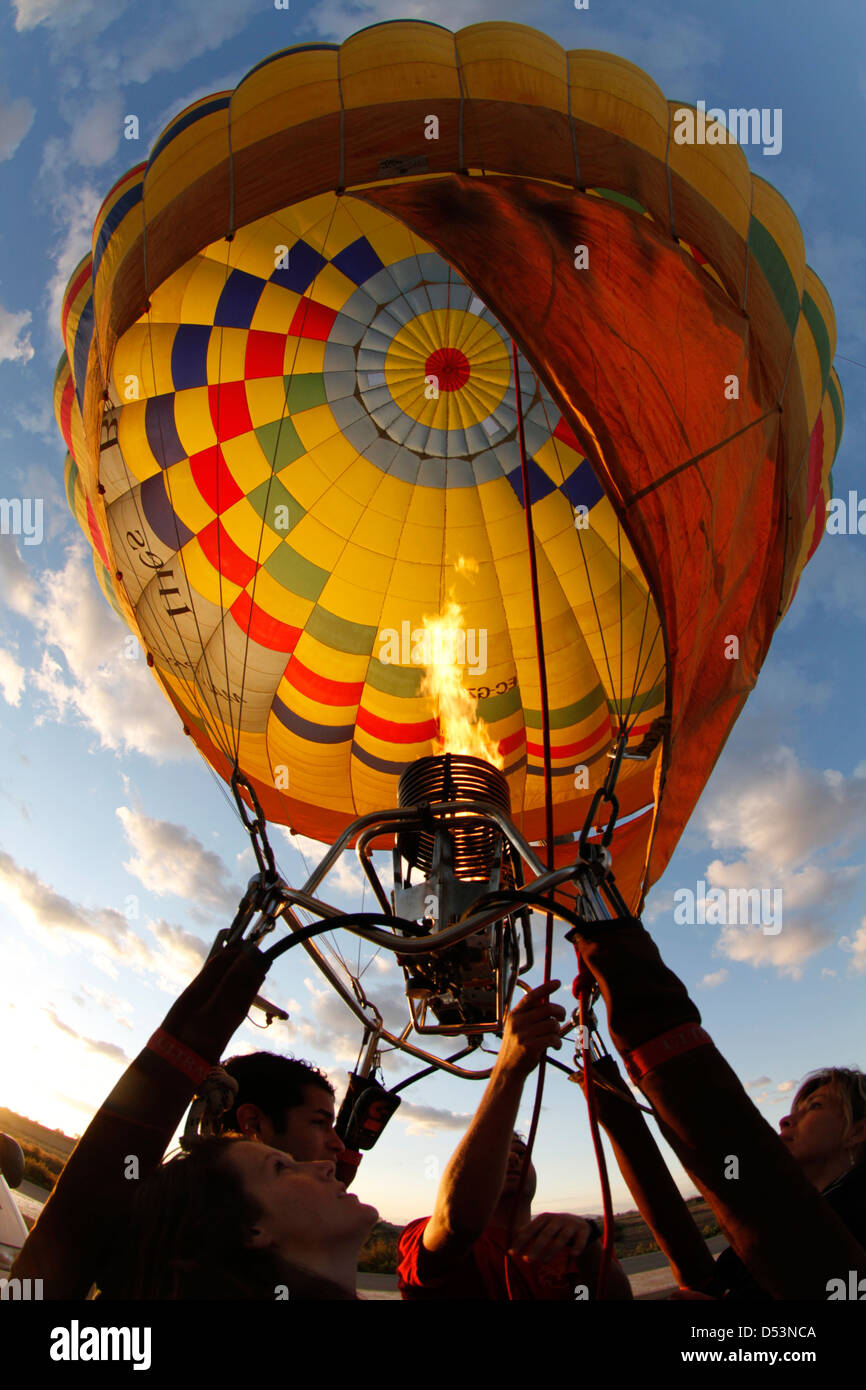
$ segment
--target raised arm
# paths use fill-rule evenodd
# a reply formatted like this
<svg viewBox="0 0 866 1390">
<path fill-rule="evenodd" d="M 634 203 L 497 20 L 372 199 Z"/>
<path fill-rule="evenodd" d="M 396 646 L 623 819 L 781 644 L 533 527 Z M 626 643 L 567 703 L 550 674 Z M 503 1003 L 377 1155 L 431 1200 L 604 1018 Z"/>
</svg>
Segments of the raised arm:
<svg viewBox="0 0 866 1390">
<path fill-rule="evenodd" d="M 566 1015 L 562 1007 L 551 1003 L 549 996 L 560 984 L 556 980 L 527 993 L 508 1015 L 498 1057 L 473 1120 L 449 1162 L 439 1186 L 434 1212 L 423 1234 L 423 1248 L 439 1260 L 456 1260 L 466 1253 L 491 1220 L 502 1193 L 512 1135 L 525 1080 L 549 1047 L 560 1047 L 559 1025 Z"/>
<path fill-rule="evenodd" d="M 84 1298 L 97 1278 L 101 1264 L 134 1197 L 138 1182 L 159 1165 L 167 1146 L 205 1071 L 217 1062 L 262 984 L 266 967 L 258 950 L 231 948 L 210 959 L 167 1014 L 161 1028 L 124 1073 L 77 1144 L 13 1267 L 13 1276 L 42 1278 L 45 1298 Z"/>
</svg>

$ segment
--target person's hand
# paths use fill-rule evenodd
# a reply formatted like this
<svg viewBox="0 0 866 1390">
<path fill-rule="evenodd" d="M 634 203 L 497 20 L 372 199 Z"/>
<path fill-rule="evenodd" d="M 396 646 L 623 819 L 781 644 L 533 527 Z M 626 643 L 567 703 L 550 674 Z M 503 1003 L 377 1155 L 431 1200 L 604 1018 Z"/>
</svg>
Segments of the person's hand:
<svg viewBox="0 0 866 1390">
<path fill-rule="evenodd" d="M 577 1256 L 583 1252 L 592 1237 L 592 1229 L 588 1221 L 579 1216 L 567 1213 L 542 1213 L 517 1232 L 511 1246 L 511 1253 L 530 1259 L 541 1261 L 549 1260 L 564 1252 Z"/>
<path fill-rule="evenodd" d="M 224 947 L 207 962 L 171 1008 L 161 1026 L 176 1041 L 183 1044 L 205 1060 L 217 1062 L 232 1035 L 243 1021 L 264 980 L 267 966 L 262 954 L 257 948 L 246 946 Z"/>
<path fill-rule="evenodd" d="M 559 1027 L 566 1017 L 564 1008 L 551 1002 L 549 995 L 560 986 L 560 981 L 554 980 L 529 991 L 508 1014 L 503 1033 L 503 1038 L 496 1065 L 497 1069 L 525 1077 L 536 1067 L 545 1051 L 551 1047 L 560 1048 L 562 1044 Z"/>
</svg>

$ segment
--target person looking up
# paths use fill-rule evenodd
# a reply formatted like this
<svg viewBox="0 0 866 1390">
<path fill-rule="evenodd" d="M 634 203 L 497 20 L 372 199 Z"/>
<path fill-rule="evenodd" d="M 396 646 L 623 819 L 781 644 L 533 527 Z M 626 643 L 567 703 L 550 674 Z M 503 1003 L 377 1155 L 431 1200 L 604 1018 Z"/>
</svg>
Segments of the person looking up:
<svg viewBox="0 0 866 1390">
<path fill-rule="evenodd" d="M 533 1218 L 531 1208 L 536 1186 L 536 1172 L 530 1163 L 521 1182 L 527 1146 L 513 1131 L 525 1081 L 549 1047 L 561 1047 L 559 1025 L 566 1012 L 548 998 L 559 982 L 553 981 L 528 992 L 507 1016 L 500 1051 L 475 1116 L 444 1172 L 432 1216 L 410 1222 L 398 1242 L 398 1282 L 404 1300 L 569 1300 L 594 1293 L 601 1259 L 600 1233 L 594 1223 L 572 1213 L 544 1213 Z M 608 1298 L 631 1298 L 630 1286 L 615 1259 L 609 1271 L 606 1293 Z"/>
</svg>

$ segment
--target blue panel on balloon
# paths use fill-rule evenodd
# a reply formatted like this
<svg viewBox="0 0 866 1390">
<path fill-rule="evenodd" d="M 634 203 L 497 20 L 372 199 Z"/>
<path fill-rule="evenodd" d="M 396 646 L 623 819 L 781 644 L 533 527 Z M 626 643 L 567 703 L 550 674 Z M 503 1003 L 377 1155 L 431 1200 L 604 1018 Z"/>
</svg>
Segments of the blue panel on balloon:
<svg viewBox="0 0 866 1390">
<path fill-rule="evenodd" d="M 172 380 L 176 391 L 207 385 L 207 354 L 212 330 L 208 325 L 187 324 L 177 327 L 172 348 L 171 363 Z"/>
<path fill-rule="evenodd" d="M 361 237 L 332 258 L 332 262 L 341 272 L 358 285 L 361 285 L 384 268 L 383 263 L 365 236 Z"/>
<path fill-rule="evenodd" d="M 229 275 L 218 302 L 213 320 L 215 326 L 243 328 L 249 328 L 262 291 L 264 282 L 257 276 L 235 269 Z"/>
<path fill-rule="evenodd" d="M 176 429 L 174 411 L 174 395 L 170 394 L 151 398 L 147 400 L 145 408 L 145 427 L 148 444 L 160 467 L 164 469 L 179 461 L 187 456 Z"/>
<path fill-rule="evenodd" d="M 302 295 L 306 291 L 326 262 L 326 258 L 300 238 L 288 250 L 288 267 L 277 266 L 270 277 L 270 281 Z"/>
<path fill-rule="evenodd" d="M 555 485 L 545 471 L 532 458 L 528 460 L 528 469 L 530 496 L 533 505 L 554 491 Z M 525 506 L 523 490 L 522 470 L 518 467 L 506 475 L 522 507 Z"/>
<path fill-rule="evenodd" d="M 85 383 L 87 362 L 94 331 L 94 314 L 92 297 L 88 297 L 80 317 L 75 336 L 72 367 L 79 407 L 83 414 Z"/>
<path fill-rule="evenodd" d="M 134 206 L 141 201 L 143 194 L 142 184 L 138 181 L 120 197 L 114 205 L 102 224 L 93 253 L 93 267 L 92 274 L 95 279 L 101 260 L 111 236 L 123 219 Z"/>
<path fill-rule="evenodd" d="M 139 489 L 142 508 L 146 520 L 149 526 L 163 544 L 173 552 L 179 550 L 194 537 L 194 532 L 185 526 L 173 509 L 166 490 L 165 475 L 160 473 L 150 477 L 142 482 Z"/>
<path fill-rule="evenodd" d="M 584 459 L 567 480 L 560 485 L 560 489 L 568 498 L 572 505 L 584 505 L 590 510 L 600 499 L 604 495 L 604 491 L 596 476 L 589 460 Z"/>
</svg>

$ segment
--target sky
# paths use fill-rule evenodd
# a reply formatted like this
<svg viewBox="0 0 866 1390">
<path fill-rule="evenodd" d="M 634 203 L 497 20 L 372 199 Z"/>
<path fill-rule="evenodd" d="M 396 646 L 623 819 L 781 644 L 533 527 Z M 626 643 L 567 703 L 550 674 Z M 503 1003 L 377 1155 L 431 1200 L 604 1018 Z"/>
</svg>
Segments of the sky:
<svg viewBox="0 0 866 1390">
<path fill-rule="evenodd" d="M 640 64 L 673 100 L 782 110 L 784 138 L 779 154 L 747 149 L 751 166 L 785 195 L 802 223 L 808 260 L 830 291 L 838 322 L 836 367 L 846 396 L 846 427 L 833 475 L 835 497 L 866 496 L 866 261 L 862 137 L 866 113 L 866 11 L 839 0 L 732 0 L 724 6 L 594 0 L 582 11 L 561 0 L 445 0 L 432 11 L 397 0 L 292 2 L 289 11 L 258 0 L 5 0 L 0 15 L 0 493 L 43 500 L 43 535 L 0 537 L 0 1104 L 77 1135 L 197 967 L 216 931 L 230 920 L 254 864 L 234 809 L 180 730 L 178 720 L 97 588 L 89 556 L 63 493 L 64 447 L 52 413 L 52 381 L 61 350 L 60 303 L 69 275 L 89 248 L 93 219 L 106 192 L 125 170 L 142 159 L 171 117 L 200 96 L 231 87 L 257 62 L 280 47 L 316 39 L 339 42 L 364 25 L 400 17 L 428 18 L 452 28 L 496 17 L 535 25 L 567 47 L 605 48 Z M 862 1025 L 866 962 L 866 658 L 866 534 L 825 536 L 668 869 L 649 895 L 644 921 L 700 1007 L 706 1027 L 770 1122 L 777 1125 L 801 1076 L 820 1065 L 866 1065 Z M 413 1088 L 359 1175 L 356 1187 L 392 1222 L 430 1211 L 437 1178 L 478 1101 L 480 1084 L 437 1075 Z M 292 955 L 272 971 L 265 993 L 291 1016 L 266 1032 L 247 1022 L 233 1039 L 233 1052 L 266 1047 L 317 1061 L 341 1090 L 360 1043 L 357 1026 L 309 961 Z M 601 1204 L 580 1090 L 554 1071 L 547 1080 L 535 1158 L 541 1179 L 535 1209 L 599 1212 Z M 783 930 L 677 924 L 676 892 L 771 882 L 784 894 Z M 276 830 L 273 840 L 285 877 L 296 884 L 321 849 Z M 377 957 L 365 978 L 392 1012 L 403 992 L 396 966 Z M 346 860 L 330 898 L 348 907 L 362 903 L 358 869 Z M 124 140 L 124 117 L 139 116 L 140 142 Z M 614 1206 L 633 1205 L 613 1168 Z M 570 962 L 562 945 L 554 969 L 570 982 Z M 406 1065 L 388 1059 L 388 1080 L 409 1074 Z M 533 1088 L 527 1085 L 519 1123 L 527 1126 Z"/>
</svg>

